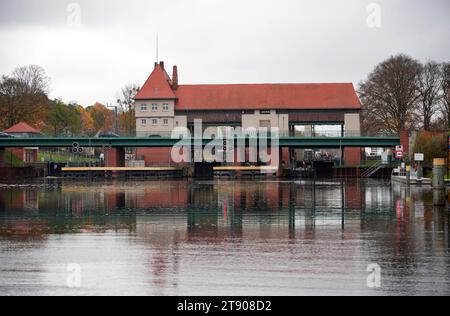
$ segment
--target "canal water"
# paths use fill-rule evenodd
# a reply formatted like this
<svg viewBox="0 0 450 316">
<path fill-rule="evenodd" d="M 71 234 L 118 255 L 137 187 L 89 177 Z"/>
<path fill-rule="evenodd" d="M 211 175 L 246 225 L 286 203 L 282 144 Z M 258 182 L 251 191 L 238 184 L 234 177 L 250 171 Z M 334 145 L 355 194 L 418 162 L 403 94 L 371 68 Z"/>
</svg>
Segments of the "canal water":
<svg viewBox="0 0 450 316">
<path fill-rule="evenodd" d="M 63 182 L 0 186 L 0 295 L 277 295 L 450 295 L 449 213 L 446 207 L 434 207 L 432 190 L 421 188 L 411 189 L 381 181 L 304 181 L 224 181 L 198 182 L 190 180 L 174 181 L 86 183 L 82 182 Z"/>
</svg>

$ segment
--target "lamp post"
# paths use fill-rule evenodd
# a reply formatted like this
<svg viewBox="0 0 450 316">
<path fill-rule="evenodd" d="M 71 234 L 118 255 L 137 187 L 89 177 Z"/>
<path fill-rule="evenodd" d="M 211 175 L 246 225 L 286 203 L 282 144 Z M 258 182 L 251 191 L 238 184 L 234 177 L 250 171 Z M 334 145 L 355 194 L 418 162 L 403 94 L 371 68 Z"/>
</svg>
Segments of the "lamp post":
<svg viewBox="0 0 450 316">
<path fill-rule="evenodd" d="M 118 112 L 118 106 L 114 106 L 110 104 L 107 104 L 107 108 L 114 109 L 115 113 L 115 133 L 118 134 L 119 134 L 119 129 Z"/>
</svg>

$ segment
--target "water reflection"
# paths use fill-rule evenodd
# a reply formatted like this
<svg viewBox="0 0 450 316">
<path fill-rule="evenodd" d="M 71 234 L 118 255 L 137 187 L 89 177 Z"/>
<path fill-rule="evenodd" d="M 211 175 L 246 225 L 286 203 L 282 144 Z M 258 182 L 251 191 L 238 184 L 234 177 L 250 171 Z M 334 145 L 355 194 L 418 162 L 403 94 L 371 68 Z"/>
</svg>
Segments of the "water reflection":
<svg viewBox="0 0 450 316">
<path fill-rule="evenodd" d="M 69 182 L 0 189 L 0 256 L 3 266 L 0 270 L 0 293 L 59 294 L 74 293 L 64 286 L 64 264 L 79 262 L 84 264 L 85 285 L 76 294 L 194 294 L 266 294 L 365 294 L 450 294 L 449 213 L 446 207 L 434 207 L 432 191 L 419 188 L 413 189 L 378 181 L 307 182 L 251 181 L 226 181 L 196 182 L 184 180 L 161 182 L 119 182 L 90 184 Z M 383 269 L 384 284 L 380 290 L 368 289 L 366 266 L 371 263 L 379 263 Z M 30 279 L 35 278 L 34 286 L 25 286 Z"/>
</svg>

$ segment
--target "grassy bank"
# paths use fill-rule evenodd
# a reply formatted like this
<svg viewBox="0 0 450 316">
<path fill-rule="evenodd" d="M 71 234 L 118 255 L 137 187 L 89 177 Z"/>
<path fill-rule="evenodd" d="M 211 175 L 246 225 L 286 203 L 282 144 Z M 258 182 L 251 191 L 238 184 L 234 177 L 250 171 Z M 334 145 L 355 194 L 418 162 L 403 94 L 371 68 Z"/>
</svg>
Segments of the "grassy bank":
<svg viewBox="0 0 450 316">
<path fill-rule="evenodd" d="M 99 159 L 95 158 L 84 157 L 82 156 L 69 154 L 57 153 L 44 152 L 40 152 L 38 156 L 38 163 L 46 163 L 50 162 L 59 163 L 95 163 L 99 161 Z M 4 151 L 4 160 L 6 165 L 14 167 L 20 167 L 24 165 L 24 162 L 15 155 L 8 151 Z"/>
<path fill-rule="evenodd" d="M 23 163 L 19 158 L 10 152 L 9 151 L 5 151 L 4 154 L 4 161 L 6 164 L 6 165 L 14 167 L 19 167 L 24 164 Z"/>
<path fill-rule="evenodd" d="M 94 157 L 94 158 L 79 155 L 75 155 L 67 153 L 60 153 L 44 152 L 40 152 L 39 155 L 39 159 L 38 157 L 39 162 L 44 162 L 65 163 L 94 163 L 99 161 L 99 159 Z"/>
</svg>

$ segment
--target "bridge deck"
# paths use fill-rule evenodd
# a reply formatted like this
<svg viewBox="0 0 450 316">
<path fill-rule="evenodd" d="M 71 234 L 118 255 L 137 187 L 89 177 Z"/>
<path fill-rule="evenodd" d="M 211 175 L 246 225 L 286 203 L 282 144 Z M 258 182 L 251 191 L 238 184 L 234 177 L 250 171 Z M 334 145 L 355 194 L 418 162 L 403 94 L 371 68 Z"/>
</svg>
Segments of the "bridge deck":
<svg viewBox="0 0 450 316">
<path fill-rule="evenodd" d="M 158 172 L 179 171 L 183 169 L 174 167 L 82 167 L 78 168 L 72 167 L 61 168 L 63 172 Z"/>
<path fill-rule="evenodd" d="M 269 172 L 277 172 L 278 168 L 277 167 L 265 166 L 259 166 L 261 167 L 253 166 L 244 167 L 240 166 L 225 166 L 223 167 L 214 167 L 214 171 L 220 171 L 224 172 L 227 171 L 253 171 L 260 172 L 264 171 Z"/>
<path fill-rule="evenodd" d="M 173 139 L 166 137 L 156 137 L 144 138 L 128 137 L 106 138 L 81 138 L 77 137 L 69 138 L 57 138 L 41 137 L 39 138 L 0 138 L 0 148 L 19 148 L 28 147 L 51 148 L 58 148 L 71 147 L 75 143 L 82 147 L 89 148 L 89 147 L 98 148 L 116 147 L 137 148 L 166 147 L 172 147 L 181 141 L 178 139 Z M 312 149 L 317 148 L 366 147 L 394 147 L 400 144 L 400 137 L 279 137 L 279 147 L 302 148 Z M 193 146 L 197 141 L 205 145 L 211 143 L 212 139 L 198 139 L 190 138 L 183 141 L 183 145 L 189 145 Z M 234 141 L 238 142 L 244 140 L 247 145 L 256 139 L 254 138 L 247 138 L 243 139 L 239 138 Z"/>
</svg>

